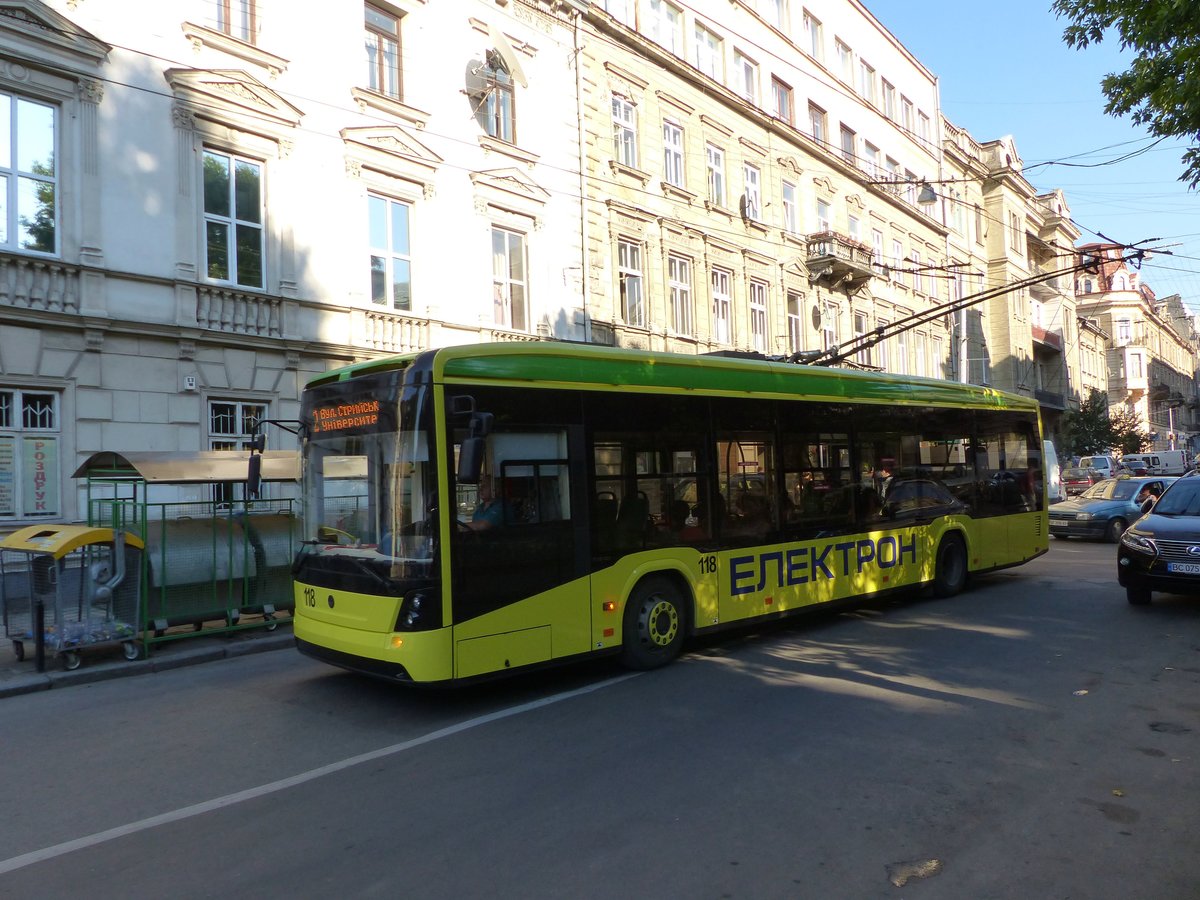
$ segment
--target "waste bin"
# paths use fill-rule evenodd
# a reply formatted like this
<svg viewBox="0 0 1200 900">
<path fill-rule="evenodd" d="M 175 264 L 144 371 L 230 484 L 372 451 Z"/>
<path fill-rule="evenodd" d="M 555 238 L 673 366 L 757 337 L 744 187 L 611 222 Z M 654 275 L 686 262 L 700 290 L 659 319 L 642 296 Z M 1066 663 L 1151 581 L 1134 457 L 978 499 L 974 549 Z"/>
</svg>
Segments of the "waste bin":
<svg viewBox="0 0 1200 900">
<path fill-rule="evenodd" d="M 6 637 L 11 640 L 18 661 L 25 658 L 25 643 L 35 639 L 36 617 L 40 604 L 44 617 L 45 648 L 61 656 L 66 669 L 78 668 L 81 648 L 107 643 L 122 643 L 126 659 L 136 659 L 141 650 L 137 641 L 141 618 L 140 577 L 144 545 L 138 537 L 111 529 L 79 525 L 40 525 L 24 528 L 0 540 L 0 608 Z"/>
</svg>

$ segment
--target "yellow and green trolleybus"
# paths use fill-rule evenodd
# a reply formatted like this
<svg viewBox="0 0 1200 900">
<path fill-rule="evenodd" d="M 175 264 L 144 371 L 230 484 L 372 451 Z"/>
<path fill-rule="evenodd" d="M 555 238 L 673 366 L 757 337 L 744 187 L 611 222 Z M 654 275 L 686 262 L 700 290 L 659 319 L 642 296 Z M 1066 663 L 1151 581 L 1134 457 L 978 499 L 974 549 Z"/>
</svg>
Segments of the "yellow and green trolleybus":
<svg viewBox="0 0 1200 900">
<path fill-rule="evenodd" d="M 945 597 L 959 592 L 971 574 L 1021 564 L 1047 551 L 1047 532 L 1038 409 L 1033 401 L 979 386 L 749 359 L 643 352 L 559 343 L 519 343 L 447 348 L 349 366 L 310 382 L 302 400 L 302 471 L 306 539 L 295 563 L 295 640 L 305 654 L 351 670 L 406 682 L 455 682 L 598 654 L 617 653 L 632 667 L 651 668 L 673 659 L 688 636 L 844 601 L 924 586 Z"/>
</svg>

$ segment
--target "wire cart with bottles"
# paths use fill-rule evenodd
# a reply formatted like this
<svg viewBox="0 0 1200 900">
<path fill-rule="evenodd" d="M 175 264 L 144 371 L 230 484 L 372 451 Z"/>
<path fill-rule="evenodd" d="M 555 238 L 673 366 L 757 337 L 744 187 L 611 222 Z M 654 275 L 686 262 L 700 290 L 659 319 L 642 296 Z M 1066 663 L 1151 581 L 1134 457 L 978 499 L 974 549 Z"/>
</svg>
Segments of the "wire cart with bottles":
<svg viewBox="0 0 1200 900">
<path fill-rule="evenodd" d="M 142 540 L 133 534 L 85 525 L 35 525 L 20 530 L 0 540 L 0 608 L 6 637 L 12 641 L 15 658 L 22 661 L 36 636 L 41 617 L 45 652 L 58 655 L 67 670 L 79 667 L 83 647 L 120 643 L 128 660 L 140 656 Z"/>
</svg>

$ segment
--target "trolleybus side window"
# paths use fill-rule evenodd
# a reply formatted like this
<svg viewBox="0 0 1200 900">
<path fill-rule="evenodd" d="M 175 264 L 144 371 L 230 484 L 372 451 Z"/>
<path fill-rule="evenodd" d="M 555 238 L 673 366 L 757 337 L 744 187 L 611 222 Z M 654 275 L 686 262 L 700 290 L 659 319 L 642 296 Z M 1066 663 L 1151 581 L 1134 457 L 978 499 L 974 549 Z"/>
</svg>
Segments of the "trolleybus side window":
<svg viewBox="0 0 1200 900">
<path fill-rule="evenodd" d="M 1012 413 L 994 415 L 979 429 L 974 447 L 974 458 L 979 494 L 979 509 L 981 515 L 1000 515 L 1042 508 L 1040 454 L 1040 443 L 1036 438 L 1036 423 L 1029 417 Z"/>
<path fill-rule="evenodd" d="M 786 535 L 792 539 L 811 537 L 819 533 L 839 533 L 851 530 L 854 517 L 852 487 L 854 483 L 850 452 L 849 417 L 844 409 L 823 404 L 814 404 L 797 410 L 789 404 L 782 435 L 782 456 L 785 500 L 784 525 Z"/>
</svg>

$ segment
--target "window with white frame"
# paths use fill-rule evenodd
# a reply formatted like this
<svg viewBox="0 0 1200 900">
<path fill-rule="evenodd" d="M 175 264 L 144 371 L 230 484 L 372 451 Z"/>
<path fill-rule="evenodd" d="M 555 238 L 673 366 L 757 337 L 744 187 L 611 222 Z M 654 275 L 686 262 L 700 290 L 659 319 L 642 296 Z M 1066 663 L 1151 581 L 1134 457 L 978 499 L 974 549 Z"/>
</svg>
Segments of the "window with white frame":
<svg viewBox="0 0 1200 900">
<path fill-rule="evenodd" d="M 247 43 L 255 43 L 257 28 L 257 17 L 256 0 L 213 0 L 215 7 L 216 30 Z"/>
<path fill-rule="evenodd" d="M 949 188 L 948 195 L 951 217 L 951 227 L 957 233 L 966 237 L 967 233 L 966 205 L 963 201 L 963 195 L 961 191 L 955 188 Z"/>
<path fill-rule="evenodd" d="M 683 41 L 683 13 L 679 7 L 665 0 L 649 0 L 647 30 L 648 36 L 661 46 L 678 56 L 684 56 Z"/>
<path fill-rule="evenodd" d="M 927 283 L 926 289 L 930 298 L 935 300 L 938 299 L 939 293 L 938 284 L 939 276 L 935 267 L 935 261 L 932 259 L 926 259 Z"/>
<path fill-rule="evenodd" d="M 856 135 L 854 131 L 844 124 L 840 124 L 840 144 L 841 154 L 844 160 L 851 165 L 857 165 L 856 144 Z"/>
<path fill-rule="evenodd" d="M 762 7 L 764 16 L 769 23 L 785 33 L 788 31 L 788 5 L 787 0 L 764 0 Z"/>
<path fill-rule="evenodd" d="M 827 200 L 817 199 L 817 228 L 818 232 L 828 232 L 833 229 L 833 220 L 830 220 L 830 215 L 829 204 Z"/>
<path fill-rule="evenodd" d="M 757 104 L 759 95 L 758 84 L 758 66 L 756 62 L 739 50 L 734 50 L 734 65 L 737 81 L 736 88 L 743 98 L 752 104 Z"/>
<path fill-rule="evenodd" d="M 854 337 L 856 341 L 863 339 L 866 335 L 868 330 L 868 316 L 866 312 L 860 311 L 854 311 L 853 318 Z M 856 353 L 855 360 L 862 365 L 871 366 L 872 356 L 870 347 L 864 347 Z"/>
<path fill-rule="evenodd" d="M 751 280 L 749 284 L 749 312 L 752 349 L 765 353 L 768 345 L 767 336 L 767 295 L 768 287 L 765 281 Z"/>
<path fill-rule="evenodd" d="M 368 68 L 368 89 L 395 98 L 401 97 L 400 40 L 400 17 L 367 2 L 365 6 L 365 44 Z"/>
<path fill-rule="evenodd" d="M 706 147 L 706 164 L 709 200 L 714 206 L 725 207 L 724 160 L 724 151 L 709 143 Z"/>
<path fill-rule="evenodd" d="M 917 186 L 918 182 L 915 174 L 911 170 L 905 169 L 904 174 L 904 196 L 908 203 L 915 205 L 918 197 Z"/>
<path fill-rule="evenodd" d="M 746 162 L 743 167 L 744 185 L 744 203 L 743 214 L 752 221 L 759 221 L 761 217 L 762 204 L 761 197 L 760 170 L 755 166 Z"/>
<path fill-rule="evenodd" d="M 923 290 L 923 281 L 921 267 L 920 257 L 918 252 L 914 250 L 910 253 L 909 264 L 912 271 L 912 286 L 914 290 L 919 292 Z"/>
<path fill-rule="evenodd" d="M 499 54 L 490 50 L 486 55 L 486 62 L 480 73 L 485 85 L 484 99 L 477 107 L 476 117 L 490 136 L 510 144 L 515 143 L 515 89 L 512 77 Z"/>
<path fill-rule="evenodd" d="M 893 280 L 899 283 L 906 283 L 902 270 L 902 265 L 904 257 L 902 243 L 898 240 L 893 240 L 891 246 L 891 260 L 892 276 Z"/>
<path fill-rule="evenodd" d="M 839 39 L 835 41 L 838 71 L 839 76 L 844 83 L 852 86 L 854 82 L 853 73 L 853 55 L 849 46 Z"/>
<path fill-rule="evenodd" d="M 821 318 L 822 350 L 829 350 L 838 345 L 838 328 L 839 308 L 831 301 L 826 300 L 821 303 Z"/>
<path fill-rule="evenodd" d="M 731 319 L 732 301 L 731 282 L 732 276 L 729 271 L 714 267 L 711 274 L 713 305 L 713 340 L 718 343 L 727 344 L 731 343 L 732 337 L 732 323 Z"/>
<path fill-rule="evenodd" d="M 681 188 L 685 187 L 684 144 L 684 133 L 681 127 L 671 121 L 663 120 L 663 134 L 664 156 L 663 179 L 667 183 Z"/>
<path fill-rule="evenodd" d="M 264 288 L 264 232 L 262 162 L 206 148 L 203 153 L 203 177 L 205 244 L 205 268 L 208 279 L 258 290 Z"/>
<path fill-rule="evenodd" d="M 797 291 L 787 291 L 787 319 L 789 351 L 795 353 L 803 350 L 802 311 L 803 296 Z"/>
<path fill-rule="evenodd" d="M 0 246 L 11 249 L 53 254 L 58 252 L 58 151 L 58 107 L 15 95 L 0 92 L 0 179 L 4 180 L 0 200 L 4 204 L 4 213 L 0 215 Z"/>
<path fill-rule="evenodd" d="M 883 113 L 888 119 L 894 122 L 898 120 L 898 112 L 896 102 L 896 91 L 894 86 L 885 79 L 881 79 L 881 90 L 883 106 Z"/>
<path fill-rule="evenodd" d="M 635 25 L 635 0 L 600 0 L 599 5 L 603 8 L 616 19 L 631 27 Z"/>
<path fill-rule="evenodd" d="M 668 281 L 673 329 L 677 334 L 690 336 L 694 334 L 692 288 L 692 264 L 690 259 L 672 253 L 668 258 Z"/>
<path fill-rule="evenodd" d="M 1013 253 L 1019 255 L 1023 255 L 1023 237 L 1020 216 L 1015 213 L 1010 213 L 1011 248 Z"/>
<path fill-rule="evenodd" d="M 209 401 L 209 449 L 214 450 L 248 450 L 257 424 L 267 417 L 267 407 L 265 403 L 225 399 Z M 229 504 L 240 498 L 242 486 L 234 483 L 225 482 L 213 484 L 214 501 L 218 504 Z"/>
<path fill-rule="evenodd" d="M 784 230 L 789 234 L 799 234 L 799 220 L 797 190 L 796 185 L 788 181 L 784 180 L 781 187 L 783 222 Z"/>
<path fill-rule="evenodd" d="M 917 123 L 917 134 L 920 141 L 927 146 L 931 145 L 931 122 L 929 116 L 918 110 Z"/>
<path fill-rule="evenodd" d="M 884 263 L 884 237 L 882 231 L 878 229 L 872 229 L 872 241 L 873 263 L 878 267 L 882 267 Z"/>
<path fill-rule="evenodd" d="M 875 351 L 876 365 L 883 371 L 889 371 L 888 366 L 888 346 L 890 339 L 878 342 L 873 349 Z M 876 328 L 885 331 L 890 323 L 885 319 L 876 317 Z"/>
<path fill-rule="evenodd" d="M 901 100 L 901 118 L 900 123 L 903 129 L 911 134 L 914 130 L 914 107 L 912 101 L 902 95 Z"/>
<path fill-rule="evenodd" d="M 985 242 L 986 230 L 984 226 L 984 215 L 982 207 L 976 204 L 974 208 L 975 214 L 975 237 L 976 243 L 981 245 Z M 965 235 L 965 229 L 962 233 Z"/>
<path fill-rule="evenodd" d="M 848 215 L 847 222 L 847 226 L 848 236 L 857 241 L 861 241 L 861 223 L 859 218 L 854 215 Z"/>
<path fill-rule="evenodd" d="M 716 33 L 699 22 L 696 21 L 694 35 L 695 59 L 696 68 L 711 78 L 719 81 L 723 80 L 722 39 Z"/>
<path fill-rule="evenodd" d="M 1132 339 L 1132 320 L 1129 318 L 1120 318 L 1116 320 L 1116 340 L 1118 345 L 1122 346 L 1130 343 Z"/>
<path fill-rule="evenodd" d="M 410 224 L 411 208 L 408 203 L 370 193 L 368 198 L 371 292 L 371 303 L 399 310 L 412 310 Z"/>
<path fill-rule="evenodd" d="M 864 142 L 864 151 L 863 153 L 865 170 L 871 178 L 878 179 L 881 173 L 880 162 L 880 149 L 869 142 Z"/>
<path fill-rule="evenodd" d="M 637 146 L 636 114 L 634 106 L 627 98 L 614 94 L 611 99 L 613 129 L 614 157 L 618 163 L 630 168 L 637 168 L 638 161 Z"/>
<path fill-rule="evenodd" d="M 826 112 L 821 108 L 813 103 L 809 103 L 808 110 L 810 134 L 814 140 L 820 144 L 825 144 L 827 131 L 826 122 Z"/>
<path fill-rule="evenodd" d="M 859 68 L 859 94 L 864 100 L 873 106 L 877 104 L 876 83 L 876 74 L 875 70 L 868 62 L 860 59 Z"/>
<path fill-rule="evenodd" d="M 832 227 L 831 220 L 831 208 L 829 202 L 818 198 L 816 205 L 817 232 L 826 232 L 830 231 Z"/>
<path fill-rule="evenodd" d="M 914 336 L 914 374 L 918 376 L 924 377 L 928 374 L 927 351 L 927 336 L 922 332 L 917 332 Z"/>
<path fill-rule="evenodd" d="M 945 360 L 944 349 L 944 341 L 942 337 L 938 336 L 931 336 L 931 354 L 932 358 L 931 362 L 930 377 L 939 378 L 945 378 L 945 373 L 944 364 Z"/>
<path fill-rule="evenodd" d="M 625 239 L 619 239 L 617 248 L 618 252 L 618 276 L 622 318 L 627 325 L 640 328 L 645 328 L 647 322 L 642 263 L 642 247 L 640 243 Z"/>
<path fill-rule="evenodd" d="M 823 61 L 823 31 L 821 21 L 811 14 L 808 10 L 803 10 L 803 16 L 802 27 L 804 38 L 803 48 L 817 61 Z"/>
<path fill-rule="evenodd" d="M 909 370 L 908 330 L 901 330 L 896 336 L 895 372 L 899 374 L 908 374 Z"/>
<path fill-rule="evenodd" d="M 885 156 L 885 179 L 896 186 L 889 189 L 894 193 L 899 193 L 900 173 L 898 161 L 889 156 Z"/>
<path fill-rule="evenodd" d="M 60 399 L 59 393 L 40 389 L 0 388 L 0 520 L 49 518 L 63 515 L 62 493 Z"/>
<path fill-rule="evenodd" d="M 493 282 L 494 323 L 502 327 L 517 331 L 529 331 L 526 235 L 520 232 L 493 225 L 492 230 Z"/>
<path fill-rule="evenodd" d="M 793 90 L 790 85 L 773 76 L 771 85 L 772 91 L 772 113 L 781 120 L 789 124 L 794 122 L 794 109 Z"/>
</svg>

